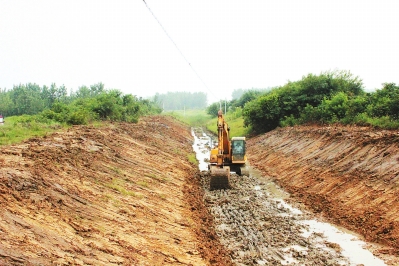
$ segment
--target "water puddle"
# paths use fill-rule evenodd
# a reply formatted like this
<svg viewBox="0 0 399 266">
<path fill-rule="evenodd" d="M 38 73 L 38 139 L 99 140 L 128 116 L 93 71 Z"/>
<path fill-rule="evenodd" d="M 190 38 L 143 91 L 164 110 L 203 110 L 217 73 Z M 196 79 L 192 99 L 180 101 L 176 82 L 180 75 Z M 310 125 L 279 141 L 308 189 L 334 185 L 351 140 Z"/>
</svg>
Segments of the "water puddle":
<svg viewBox="0 0 399 266">
<path fill-rule="evenodd" d="M 194 132 L 193 128 L 191 132 L 193 134 L 194 140 L 193 149 L 196 154 L 196 157 L 199 163 L 199 169 L 200 171 L 204 171 L 208 170 L 208 165 L 207 161 L 209 160 L 210 154 L 210 146 L 212 145 L 212 141 L 210 137 L 201 130 L 201 132 Z M 200 129 L 195 129 L 198 130 Z M 199 135 L 200 137 L 197 136 Z"/>
<path fill-rule="evenodd" d="M 329 242 L 338 244 L 342 249 L 341 253 L 351 261 L 354 265 L 375 266 L 386 265 L 381 259 L 377 258 L 369 251 L 363 248 L 366 244 L 365 242 L 358 239 L 358 237 L 353 234 L 343 232 L 334 226 L 330 224 L 321 222 L 314 220 L 305 220 L 305 221 L 300 222 L 309 226 L 309 230 L 303 232 L 303 237 L 309 237 L 313 233 L 317 233 L 322 234 L 326 237 Z"/>
<path fill-rule="evenodd" d="M 290 195 L 280 188 L 280 187 L 270 180 L 267 179 L 263 177 L 261 172 L 258 170 L 250 167 L 249 171 L 250 175 L 256 178 L 261 181 L 262 181 L 262 185 L 260 186 L 255 186 L 254 190 L 262 190 L 267 192 L 267 195 L 273 198 L 280 199 L 287 199 Z"/>
<path fill-rule="evenodd" d="M 291 214 L 298 215 L 304 214 L 303 213 L 302 211 L 298 209 L 293 207 L 287 203 L 285 201 L 281 199 L 277 199 L 276 202 L 277 202 L 279 207 L 284 208 L 289 210 Z"/>
</svg>

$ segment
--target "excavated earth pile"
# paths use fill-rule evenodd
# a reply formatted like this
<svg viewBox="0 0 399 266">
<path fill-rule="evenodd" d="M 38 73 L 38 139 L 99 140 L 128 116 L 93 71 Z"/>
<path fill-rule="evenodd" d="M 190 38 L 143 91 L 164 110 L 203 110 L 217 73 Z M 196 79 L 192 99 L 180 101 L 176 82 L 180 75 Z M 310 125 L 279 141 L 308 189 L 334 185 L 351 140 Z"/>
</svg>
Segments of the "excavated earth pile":
<svg viewBox="0 0 399 266">
<path fill-rule="evenodd" d="M 144 118 L 137 124 L 111 124 L 100 127 L 86 126 L 73 127 L 66 131 L 54 133 L 42 138 L 34 138 L 18 145 L 0 147 L 0 265 L 225 265 L 230 265 L 231 261 L 217 239 L 212 218 L 203 203 L 203 192 L 195 178 L 197 166 L 188 162 L 188 154 L 192 152 L 192 137 L 188 128 L 170 118 L 160 116 Z"/>
<path fill-rule="evenodd" d="M 358 127 L 304 127 L 278 129 L 263 135 L 248 140 L 248 151 L 251 164 L 262 171 L 265 176 L 270 176 L 289 192 L 293 199 L 306 205 L 312 210 L 336 224 L 341 225 L 362 235 L 366 240 L 383 244 L 375 253 L 399 255 L 399 132 Z"/>
</svg>

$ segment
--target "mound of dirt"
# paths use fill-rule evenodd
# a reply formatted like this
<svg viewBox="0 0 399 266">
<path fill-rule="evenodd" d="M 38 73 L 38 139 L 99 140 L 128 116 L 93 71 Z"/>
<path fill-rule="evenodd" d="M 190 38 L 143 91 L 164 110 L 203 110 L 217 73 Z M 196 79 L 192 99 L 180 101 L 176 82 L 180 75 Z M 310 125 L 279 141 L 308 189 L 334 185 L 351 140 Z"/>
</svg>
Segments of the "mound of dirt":
<svg viewBox="0 0 399 266">
<path fill-rule="evenodd" d="M 263 135 L 248 140 L 248 149 L 251 165 L 261 170 L 264 174 L 272 177 L 291 194 L 293 198 L 305 204 L 315 212 L 320 214 L 334 223 L 345 227 L 361 234 L 368 241 L 380 243 L 386 245 L 376 252 L 399 255 L 399 132 L 357 127 L 303 127 L 278 129 Z"/>
<path fill-rule="evenodd" d="M 0 265 L 187 265 L 230 265 L 230 261 L 220 244 L 214 231 L 212 217 L 203 205 L 203 193 L 198 184 L 198 167 L 188 162 L 188 153 L 192 153 L 192 137 L 188 128 L 170 118 L 160 116 L 145 118 L 137 124 L 111 124 L 100 127 L 78 126 L 40 138 L 35 138 L 18 145 L 0 147 Z"/>
</svg>

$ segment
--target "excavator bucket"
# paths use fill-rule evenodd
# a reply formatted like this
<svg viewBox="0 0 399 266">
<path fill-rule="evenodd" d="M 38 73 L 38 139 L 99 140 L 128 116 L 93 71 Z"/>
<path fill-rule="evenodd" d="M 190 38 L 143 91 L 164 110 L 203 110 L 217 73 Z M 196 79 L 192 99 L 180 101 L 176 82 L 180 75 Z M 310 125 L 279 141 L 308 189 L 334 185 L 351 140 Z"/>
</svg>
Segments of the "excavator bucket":
<svg viewBox="0 0 399 266">
<path fill-rule="evenodd" d="M 211 173 L 210 180 L 210 190 L 225 189 L 229 189 L 230 187 L 230 182 L 229 184 L 230 176 L 230 167 L 228 166 L 224 166 L 223 168 L 216 166 L 211 166 L 210 169 L 210 175 Z"/>
</svg>

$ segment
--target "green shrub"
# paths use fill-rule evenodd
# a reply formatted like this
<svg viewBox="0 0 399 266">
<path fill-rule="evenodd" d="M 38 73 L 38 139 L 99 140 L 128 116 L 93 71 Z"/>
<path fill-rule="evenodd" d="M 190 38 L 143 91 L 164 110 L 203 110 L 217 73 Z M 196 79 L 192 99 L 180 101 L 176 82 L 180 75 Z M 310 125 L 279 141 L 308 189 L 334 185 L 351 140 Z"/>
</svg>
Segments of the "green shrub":
<svg viewBox="0 0 399 266">
<path fill-rule="evenodd" d="M 282 127 L 293 126 L 300 124 L 300 120 L 296 118 L 292 115 L 284 117 L 280 122 L 280 126 Z"/>
<path fill-rule="evenodd" d="M 66 122 L 69 124 L 74 125 L 84 125 L 88 123 L 89 117 L 88 112 L 83 110 L 79 110 L 71 113 L 70 114 L 68 117 Z"/>
<path fill-rule="evenodd" d="M 243 111 L 244 121 L 244 125 L 247 126 L 251 125 L 253 129 L 257 132 L 264 132 L 269 131 L 275 128 L 279 125 L 281 114 L 281 110 L 279 102 L 279 97 L 277 93 L 271 93 L 262 96 L 246 104 Z"/>
<path fill-rule="evenodd" d="M 206 110 L 207 114 L 213 117 L 217 117 L 218 116 L 218 112 L 220 109 L 220 104 L 219 102 L 215 102 L 208 106 Z"/>
</svg>

